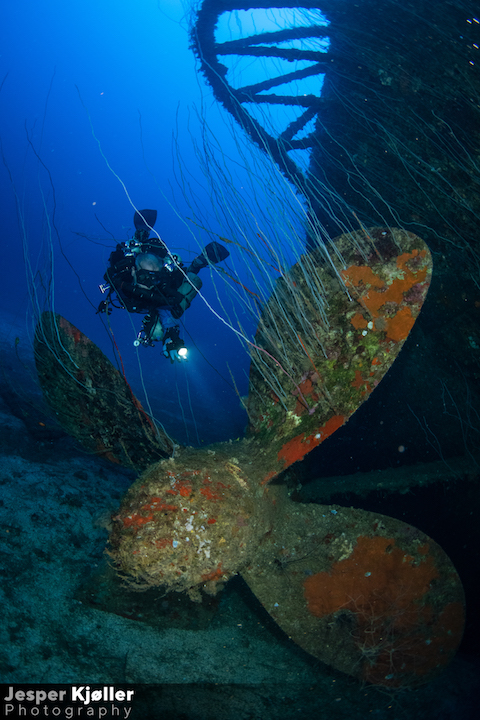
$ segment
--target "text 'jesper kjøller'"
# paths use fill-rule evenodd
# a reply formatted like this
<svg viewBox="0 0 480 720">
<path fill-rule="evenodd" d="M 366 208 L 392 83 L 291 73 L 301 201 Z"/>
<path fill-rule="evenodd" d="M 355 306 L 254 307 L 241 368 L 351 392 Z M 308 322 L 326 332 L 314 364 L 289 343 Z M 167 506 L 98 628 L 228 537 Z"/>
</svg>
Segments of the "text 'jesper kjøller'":
<svg viewBox="0 0 480 720">
<path fill-rule="evenodd" d="M 131 690 L 116 689 L 114 686 L 104 686 L 100 688 L 91 689 L 89 685 L 84 686 L 72 686 L 67 689 L 43 689 L 37 686 L 35 689 L 23 690 L 15 690 L 14 686 L 9 686 L 8 693 L 4 698 L 4 702 L 9 703 L 15 702 L 19 703 L 24 702 L 38 706 L 47 703 L 74 703 L 81 706 L 89 706 L 93 703 L 105 703 L 109 702 L 128 703 L 132 701 L 135 691 Z M 127 719 L 131 711 L 131 708 L 124 707 L 122 715 Z M 8 710 L 9 706 L 5 706 L 5 710 Z M 99 713 L 99 718 L 104 714 Z"/>
</svg>

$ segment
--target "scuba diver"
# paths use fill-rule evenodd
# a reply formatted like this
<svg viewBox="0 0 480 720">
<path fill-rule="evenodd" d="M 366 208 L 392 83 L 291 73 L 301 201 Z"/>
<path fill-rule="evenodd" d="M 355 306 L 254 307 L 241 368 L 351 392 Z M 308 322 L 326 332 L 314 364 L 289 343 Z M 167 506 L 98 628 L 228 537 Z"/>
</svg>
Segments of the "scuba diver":
<svg viewBox="0 0 480 720">
<path fill-rule="evenodd" d="M 105 283 L 99 289 L 108 296 L 98 306 L 97 313 L 110 313 L 113 306 L 112 293 L 116 294 L 121 307 L 132 313 L 146 313 L 134 345 L 152 346 L 160 340 L 163 344 L 163 354 L 172 361 L 186 359 L 187 350 L 181 337 L 178 320 L 188 308 L 202 286 L 198 273 L 202 268 L 225 260 L 229 255 L 228 250 L 218 242 L 210 242 L 185 270 L 179 255 L 170 253 L 162 239 L 149 237 L 157 218 L 157 211 L 145 209 L 134 214 L 135 235 L 131 240 L 118 244 L 109 257 L 109 266 L 104 276 Z"/>
</svg>

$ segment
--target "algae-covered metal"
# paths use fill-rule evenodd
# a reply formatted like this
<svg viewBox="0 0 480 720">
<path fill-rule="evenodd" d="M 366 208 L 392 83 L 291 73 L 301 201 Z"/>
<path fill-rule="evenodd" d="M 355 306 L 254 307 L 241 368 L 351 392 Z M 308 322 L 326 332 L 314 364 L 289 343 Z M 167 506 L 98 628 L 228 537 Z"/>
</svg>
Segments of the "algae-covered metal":
<svg viewBox="0 0 480 720">
<path fill-rule="evenodd" d="M 77 328 L 60 315 L 52 312 L 43 312 L 37 324 L 34 341 L 35 360 L 39 381 L 46 399 L 61 426 L 89 452 L 102 456 L 111 461 L 139 470 L 172 453 L 173 443 L 163 430 L 157 427 L 144 410 L 125 379 L 114 367 L 97 346 Z"/>
<path fill-rule="evenodd" d="M 363 681 L 391 688 L 420 685 L 431 680 L 450 662 L 462 638 L 464 622 L 464 593 L 458 574 L 445 552 L 429 537 L 416 528 L 393 518 L 367 511 L 337 506 L 296 504 L 291 502 L 281 487 L 270 488 L 274 500 L 276 516 L 273 530 L 265 537 L 253 562 L 242 571 L 242 576 L 265 608 L 291 639 L 320 660 Z"/>
<path fill-rule="evenodd" d="M 279 282 L 262 315 L 256 340 L 258 357 L 253 360 L 249 406 L 253 432 L 244 440 L 197 449 L 173 447 L 172 441 L 153 426 L 123 378 L 89 339 L 62 317 L 46 312 L 36 328 L 35 347 L 40 384 L 60 422 L 88 451 L 145 470 L 125 496 L 113 521 L 109 552 L 118 572 L 132 588 L 184 592 L 197 601 L 202 591 L 215 595 L 234 574 L 241 573 L 266 609 L 291 638 L 315 657 L 364 681 L 389 687 L 411 686 L 431 679 L 450 661 L 462 636 L 464 609 L 462 584 L 448 557 L 429 537 L 400 521 L 362 510 L 295 504 L 279 486 L 265 487 L 269 479 L 310 451 L 343 424 L 374 389 L 395 359 L 419 312 L 430 282 L 431 258 L 423 241 L 406 231 L 376 228 L 338 238 L 331 246 L 331 263 L 320 250 L 303 257 Z M 327 313 L 318 305 L 317 291 L 322 293 Z"/>
<path fill-rule="evenodd" d="M 274 291 L 262 314 L 255 341 L 261 350 L 253 350 L 248 407 L 251 433 L 266 450 L 270 461 L 269 478 L 302 458 L 344 424 L 377 386 L 399 353 L 419 313 L 431 280 L 432 264 L 430 252 L 422 239 L 404 230 L 387 228 L 373 228 L 340 236 L 327 247 L 331 262 L 325 260 L 325 248 L 303 256 L 285 277 L 280 278 Z M 321 294 L 326 304 L 326 311 L 320 313 L 318 299 Z"/>
<path fill-rule="evenodd" d="M 176 450 L 175 457 L 157 463 L 146 470 L 129 490 L 123 500 L 119 512 L 114 517 L 110 554 L 114 559 L 118 570 L 129 580 L 132 587 L 143 588 L 162 586 L 167 590 L 186 591 L 193 600 L 200 600 L 200 589 L 212 595 L 230 578 L 251 562 L 264 535 L 270 530 L 272 505 L 265 495 L 255 474 L 255 463 L 249 463 L 248 440 L 233 445 L 226 443 L 204 449 L 185 448 Z"/>
</svg>

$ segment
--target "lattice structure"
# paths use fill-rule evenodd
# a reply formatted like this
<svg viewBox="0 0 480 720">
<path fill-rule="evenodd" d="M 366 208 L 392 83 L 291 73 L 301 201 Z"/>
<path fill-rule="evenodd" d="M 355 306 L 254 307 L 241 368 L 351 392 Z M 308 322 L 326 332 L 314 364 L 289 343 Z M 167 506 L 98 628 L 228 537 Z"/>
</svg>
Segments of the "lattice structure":
<svg viewBox="0 0 480 720">
<path fill-rule="evenodd" d="M 320 94 L 323 78 L 331 59 L 328 50 L 328 24 L 315 1 L 304 2 L 299 10 L 297 2 L 282 2 L 280 9 L 274 0 L 252 3 L 239 1 L 226 3 L 221 0 L 205 0 L 198 11 L 196 23 L 192 31 L 193 48 L 200 61 L 201 68 L 217 99 L 232 115 L 256 144 L 269 154 L 289 180 L 308 198 L 310 192 L 305 171 L 307 163 L 299 163 L 294 153 L 306 151 L 307 159 L 315 143 L 316 120 L 322 104 Z M 235 75 L 235 62 L 243 66 L 254 65 L 256 75 L 261 76 L 261 60 L 274 59 L 279 61 L 274 67 L 270 64 L 271 75 L 250 84 L 242 71 Z M 276 23 L 284 28 L 263 32 L 253 29 L 259 25 L 271 27 Z M 241 13 L 247 10 L 252 23 L 244 28 Z M 284 114 L 282 118 L 274 117 L 277 106 L 283 106 Z M 241 37 L 230 40 L 223 39 L 223 35 L 231 35 L 235 32 Z M 229 28 L 222 33 L 219 25 Z"/>
</svg>

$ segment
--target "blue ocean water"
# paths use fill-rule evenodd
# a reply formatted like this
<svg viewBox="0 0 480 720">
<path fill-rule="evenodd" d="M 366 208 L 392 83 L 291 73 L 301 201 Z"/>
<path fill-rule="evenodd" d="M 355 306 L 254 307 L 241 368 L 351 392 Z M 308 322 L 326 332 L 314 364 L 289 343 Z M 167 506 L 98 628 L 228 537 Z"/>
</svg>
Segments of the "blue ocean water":
<svg viewBox="0 0 480 720">
<path fill-rule="evenodd" d="M 2 27 L 2 140 L 5 163 L 1 170 L 5 262 L 10 269 L 2 287 L 2 306 L 24 319 L 35 302 L 26 283 L 25 261 L 33 275 L 39 270 L 47 281 L 53 270 L 48 265 L 51 250 L 54 264 L 50 303 L 112 357 L 111 338 L 95 311 L 102 297 L 98 288 L 116 243 L 133 237 L 133 207 L 158 209 L 157 231 L 172 251 L 179 252 L 186 264 L 202 249 L 190 232 L 186 218 L 193 215 L 174 177 L 178 142 L 183 170 L 188 173 L 198 201 L 206 207 L 212 203 L 193 146 L 202 132 L 194 111 L 208 105 L 208 124 L 225 153 L 235 154 L 231 136 L 206 87 L 196 73 L 194 56 L 189 48 L 187 10 L 180 2 L 86 3 L 81 9 L 50 1 L 41 6 L 28 2 L 4 9 Z M 183 319 L 182 334 L 190 351 L 188 367 L 171 366 L 157 348 L 132 348 L 143 315 L 128 317 L 124 311 L 116 311 L 110 321 L 131 384 L 144 402 L 141 374 L 156 415 L 179 441 L 195 444 L 238 437 L 243 432 L 247 419 L 232 383 L 226 362 L 237 379 L 239 394 L 247 394 L 248 357 L 234 335 L 198 297 Z M 216 311 L 224 315 L 211 283 L 204 273 L 204 294 Z M 14 191 L 22 218 L 20 227 L 15 206 Z M 215 238 L 204 233 L 204 244 Z M 6 30 L 21 27 L 21 32 Z"/>
</svg>

